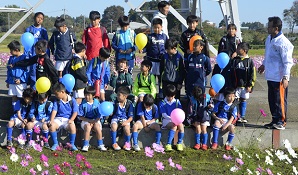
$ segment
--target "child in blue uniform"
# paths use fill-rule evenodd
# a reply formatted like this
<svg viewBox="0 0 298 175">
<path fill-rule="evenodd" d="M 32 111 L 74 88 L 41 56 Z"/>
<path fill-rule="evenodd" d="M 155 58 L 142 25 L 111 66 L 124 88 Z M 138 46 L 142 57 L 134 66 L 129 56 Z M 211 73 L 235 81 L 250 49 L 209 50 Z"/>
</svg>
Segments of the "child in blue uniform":
<svg viewBox="0 0 298 175">
<path fill-rule="evenodd" d="M 48 124 L 50 130 L 50 134 L 53 141 L 53 146 L 52 144 L 51 150 L 56 150 L 58 143 L 57 134 L 57 130 L 61 128 L 65 129 L 69 131 L 69 137 L 71 146 L 70 150 L 72 151 L 76 151 L 78 150 L 76 146 L 74 145 L 76 136 L 76 127 L 74 123 L 74 121 L 77 116 L 78 110 L 78 106 L 75 99 L 70 96 L 66 93 L 66 90 L 64 85 L 60 83 L 58 83 L 53 86 L 53 92 L 54 92 L 57 99 L 58 100 L 54 101 L 53 108 L 51 116 L 50 121 Z"/>
<path fill-rule="evenodd" d="M 29 147 L 30 147 L 29 143 L 32 138 L 32 134 L 34 126 L 35 126 L 39 127 L 42 131 L 42 135 L 44 143 L 44 147 L 46 148 L 50 148 L 48 141 L 48 136 L 49 130 L 47 124 L 48 120 L 49 121 L 52 111 L 53 107 L 53 103 L 52 102 L 48 100 L 48 94 L 46 93 L 42 93 L 37 95 L 37 101 L 35 101 L 31 107 L 29 115 L 30 121 L 27 125 L 26 128 L 27 141 L 26 146 Z"/>
<path fill-rule="evenodd" d="M 95 91 L 94 87 L 90 86 L 89 86 L 84 89 L 85 98 L 79 107 L 79 111 L 78 115 L 80 120 L 82 121 L 81 123 L 81 127 L 84 131 L 84 139 L 82 151 L 87 152 L 89 148 L 90 133 L 91 131 L 92 130 L 96 132 L 96 136 L 98 145 L 97 148 L 102 151 L 106 151 L 107 150 L 104 145 L 103 143 L 102 132 L 102 125 L 100 121 L 101 117 L 102 118 L 100 113 L 99 112 L 99 106 L 100 104 L 98 100 L 94 98 L 95 92 Z"/>
<path fill-rule="evenodd" d="M 28 115 L 31 107 L 32 101 L 33 101 L 35 96 L 35 92 L 30 88 L 28 88 L 24 90 L 23 94 L 23 98 L 17 101 L 14 107 L 14 114 L 10 119 L 10 120 L 7 125 L 7 147 L 10 148 L 13 146 L 12 137 L 13 128 L 14 126 L 20 129 L 22 134 L 25 136 L 25 126 L 27 125 L 28 121 Z M 22 147 L 25 145 L 19 145 Z"/>
<path fill-rule="evenodd" d="M 213 138 L 212 149 L 217 149 L 218 145 L 217 142 L 220 129 L 224 132 L 227 128 L 229 131 L 229 133 L 227 141 L 225 145 L 225 149 L 227 150 L 231 150 L 231 144 L 234 137 L 234 130 L 235 126 L 233 125 L 233 121 L 237 116 L 237 108 L 233 104 L 235 97 L 235 90 L 232 88 L 226 88 L 225 92 L 224 93 L 225 100 L 223 102 L 219 102 L 215 105 L 212 114 L 213 119 L 214 117 L 215 122 L 213 128 Z"/>
<path fill-rule="evenodd" d="M 175 99 L 176 89 L 174 85 L 170 84 L 166 87 L 165 91 L 166 97 L 160 103 L 160 113 L 162 116 L 162 128 L 165 129 L 170 129 L 168 136 L 168 139 L 167 144 L 165 147 L 165 151 L 172 151 L 172 142 L 176 131 L 178 128 L 178 135 L 177 150 L 179 151 L 183 151 L 183 147 L 182 142 L 184 135 L 184 126 L 182 123 L 177 126 L 171 121 L 171 113 L 174 109 L 178 108 L 182 109 L 182 106 L 179 100 L 180 99 Z"/>
<path fill-rule="evenodd" d="M 125 135 L 125 144 L 123 147 L 124 150 L 128 151 L 131 149 L 130 140 L 131 136 L 130 131 L 130 124 L 133 120 L 134 114 L 134 108 L 132 102 L 127 99 L 127 97 L 129 94 L 129 89 L 126 87 L 122 86 L 118 88 L 117 96 L 117 100 L 114 105 L 114 111 L 112 115 L 111 124 L 110 123 L 111 128 L 112 146 L 114 150 L 119 150 L 121 149 L 119 145 L 118 145 L 116 141 L 117 131 L 118 127 L 123 127 Z"/>
<path fill-rule="evenodd" d="M 17 41 L 13 41 L 8 44 L 8 47 L 12 56 L 8 59 L 7 74 L 6 85 L 8 89 L 9 87 L 8 94 L 10 96 L 12 96 L 12 104 L 13 106 L 18 99 L 18 98 L 22 98 L 22 94 L 24 89 L 26 89 L 27 85 L 28 78 L 27 75 L 27 68 L 25 67 L 20 67 L 16 66 L 14 67 L 10 66 L 19 61 L 27 59 L 25 58 L 27 57 L 20 52 L 21 46 L 19 42 Z"/>
<path fill-rule="evenodd" d="M 155 122 L 158 121 L 159 115 L 158 111 L 158 107 L 154 104 L 154 97 L 150 94 L 146 94 L 143 99 L 143 102 L 138 103 L 137 110 L 137 114 L 136 114 L 139 118 L 135 123 L 133 126 L 133 131 L 132 135 L 133 139 L 133 149 L 136 151 L 140 151 L 140 149 L 138 143 L 138 133 L 137 131 L 144 128 L 145 131 L 148 132 L 152 129 L 156 131 L 156 144 L 160 144 L 161 134 L 160 126 L 159 125 L 159 124 Z"/>
</svg>

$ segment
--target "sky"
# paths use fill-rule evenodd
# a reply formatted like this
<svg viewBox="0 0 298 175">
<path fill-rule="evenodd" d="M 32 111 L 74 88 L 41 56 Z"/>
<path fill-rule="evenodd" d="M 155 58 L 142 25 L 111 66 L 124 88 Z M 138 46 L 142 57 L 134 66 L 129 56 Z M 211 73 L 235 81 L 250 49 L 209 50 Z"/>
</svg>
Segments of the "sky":
<svg viewBox="0 0 298 175">
<path fill-rule="evenodd" d="M 66 14 L 74 17 L 82 15 L 88 17 L 90 10 L 97 10 L 102 14 L 105 8 L 114 5 L 119 5 L 124 7 L 126 15 L 130 9 L 128 5 L 125 2 L 125 0 L 44 0 L 44 1 L 34 12 L 40 11 L 44 12 L 47 16 L 59 16 L 64 13 L 62 9 L 66 9 Z M 293 5 L 294 0 L 238 0 L 238 8 L 240 20 L 240 23 L 245 22 L 260 22 L 266 25 L 268 17 L 273 16 L 279 16 L 282 20 L 282 14 L 284 9 L 288 9 Z M 223 19 L 221 11 L 217 1 L 215 0 L 201 0 L 202 8 L 202 15 L 203 21 L 208 20 L 216 23 L 216 26 Z M 29 8 L 26 2 L 27 1 L 33 6 L 40 0 L 0 0 L 0 7 L 4 7 L 6 5 L 10 5 L 15 4 L 23 8 Z M 130 0 L 128 1 L 136 7 L 140 5 L 143 0 Z"/>
</svg>

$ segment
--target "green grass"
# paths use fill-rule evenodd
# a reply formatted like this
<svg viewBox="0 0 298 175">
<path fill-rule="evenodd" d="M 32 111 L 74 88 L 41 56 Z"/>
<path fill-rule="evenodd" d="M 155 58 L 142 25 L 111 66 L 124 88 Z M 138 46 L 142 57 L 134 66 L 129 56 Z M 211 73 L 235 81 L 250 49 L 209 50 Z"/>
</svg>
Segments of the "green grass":
<svg viewBox="0 0 298 175">
<path fill-rule="evenodd" d="M 64 167 L 63 169 L 62 163 L 67 161 L 71 165 L 75 174 L 81 174 L 81 172 L 86 171 L 90 174 L 118 174 L 118 166 L 121 164 L 125 166 L 127 170 L 127 174 L 203 174 L 232 174 L 230 168 L 235 165 L 235 158 L 240 156 L 234 151 L 226 151 L 222 149 L 216 150 L 198 151 L 188 148 L 181 152 L 175 151 L 163 154 L 155 152 L 153 158 L 146 157 L 143 149 L 139 152 L 129 151 L 115 151 L 109 150 L 106 152 L 101 152 L 97 150 L 90 150 L 88 153 L 76 152 L 71 156 L 66 150 L 59 152 L 52 152 L 44 149 L 42 153 L 37 152 L 32 149 L 28 152 L 24 150 L 17 150 L 17 154 L 19 155 L 27 153 L 33 157 L 33 162 L 30 162 L 28 167 L 22 167 L 20 164 L 20 159 L 15 163 L 9 159 L 10 155 L 11 155 L 7 149 L 0 149 L 0 153 L 2 157 L 0 164 L 6 163 L 9 169 L 7 174 L 29 174 L 29 169 L 34 168 L 36 171 L 36 165 L 40 164 L 44 170 L 48 169 L 52 174 L 56 173 L 53 167 L 54 164 L 59 164 L 65 174 L 69 174 L 69 167 Z M 285 161 L 279 161 L 275 155 L 272 159 L 275 166 L 265 165 L 265 157 L 267 154 L 263 151 L 257 149 L 255 150 L 245 150 L 245 152 L 241 151 L 244 163 L 239 170 L 234 174 L 247 174 L 247 169 L 250 169 L 253 173 L 259 164 L 263 169 L 270 168 L 275 175 L 278 171 L 284 174 L 291 174 L 292 170 L 292 166 L 298 166 L 298 162 L 297 159 L 292 159 L 293 163 L 290 165 L 286 164 Z M 87 169 L 82 162 L 80 162 L 81 168 L 75 167 L 76 160 L 75 156 L 78 153 L 84 155 L 87 161 L 91 163 L 92 167 L 91 169 Z M 49 168 L 44 167 L 39 159 L 41 154 L 45 154 L 49 159 Z M 169 166 L 168 160 L 171 156 L 173 162 L 182 165 L 183 169 L 180 171 L 173 167 Z M 157 171 L 155 164 L 156 160 L 162 162 L 165 167 L 164 171 Z M 229 161 L 223 159 L 223 154 L 231 155 L 233 159 Z M 256 152 L 260 157 L 259 161 L 255 156 Z M 54 157 L 54 153 L 58 154 Z"/>
<path fill-rule="evenodd" d="M 21 35 L 22 34 L 10 34 L 7 38 L 0 43 L 0 52 L 7 52 L 8 54 L 9 50 L 7 47 L 7 45 L 13 40 L 15 40 L 20 41 Z M 2 36 L 6 33 L 0 33 L 0 36 Z"/>
</svg>

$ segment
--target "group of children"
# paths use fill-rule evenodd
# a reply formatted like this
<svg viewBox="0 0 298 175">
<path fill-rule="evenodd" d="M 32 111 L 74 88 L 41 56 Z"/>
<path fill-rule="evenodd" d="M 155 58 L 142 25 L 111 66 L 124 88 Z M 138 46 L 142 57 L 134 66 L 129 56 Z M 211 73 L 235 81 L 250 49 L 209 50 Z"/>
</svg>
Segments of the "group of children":
<svg viewBox="0 0 298 175">
<path fill-rule="evenodd" d="M 102 129 L 105 117 L 109 117 L 108 122 L 111 129 L 112 147 L 115 151 L 122 149 L 115 140 L 120 130 L 124 130 L 125 142 L 123 149 L 131 150 L 130 140 L 132 136 L 134 150 L 139 152 L 138 139 L 138 130 L 143 129 L 147 131 L 153 129 L 156 133 L 156 144 L 160 144 L 161 134 L 161 129 L 169 129 L 168 139 L 164 150 L 171 151 L 175 132 L 178 131 L 177 150 L 183 151 L 182 143 L 184 135 L 184 122 L 176 126 L 171 119 L 171 112 L 177 108 L 183 109 L 179 100 L 183 81 L 188 101 L 187 119 L 195 128 L 195 149 L 207 150 L 208 133 L 207 128 L 214 118 L 212 149 L 217 149 L 217 141 L 219 130 L 229 129 L 230 133 L 225 148 L 230 151 L 234 133 L 234 122 L 237 117 L 237 109 L 234 104 L 235 97 L 241 99 L 240 106 L 241 121 L 245 122 L 246 103 L 255 81 L 255 71 L 253 63 L 247 54 L 249 47 L 247 43 L 237 43 L 235 34 L 236 26 L 231 23 L 228 27 L 228 35 L 223 38 L 220 43 L 220 52 L 226 52 L 232 58 L 224 70 L 213 69 L 213 74 L 220 73 L 225 77 L 226 81 L 225 87 L 214 97 L 215 105 L 210 100 L 206 101 L 205 88 L 206 84 L 206 78 L 212 71 L 209 55 L 207 38 L 201 30 L 196 29 L 198 22 L 198 18 L 192 14 L 186 19 L 189 27 L 181 36 L 180 48 L 185 52 L 183 57 L 178 51 L 178 42 L 164 34 L 162 30 L 163 26 L 162 20 L 158 18 L 152 19 L 153 33 L 148 35 L 148 42 L 144 50 L 147 54 L 140 67 L 141 72 L 137 74 L 133 82 L 132 75 L 136 48 L 134 41 L 136 35 L 129 27 L 129 18 L 125 16 L 120 17 L 118 21 L 121 29 L 116 31 L 111 44 L 116 56 L 116 68 L 109 64 L 110 50 L 110 44 L 105 28 L 100 25 L 100 14 L 96 11 L 91 11 L 89 17 L 91 24 L 84 31 L 82 42 L 76 42 L 76 37 L 66 26 L 65 19 L 58 17 L 54 25 L 57 29 L 48 43 L 46 30 L 41 27 L 44 15 L 40 11 L 34 15 L 35 22 L 28 31 L 33 32 L 36 42 L 33 49 L 21 54 L 19 41 L 12 41 L 8 46 L 12 55 L 8 64 L 7 83 L 9 90 L 8 94 L 13 96 L 13 106 L 15 112 L 7 126 L 7 146 L 12 147 L 12 130 L 13 126 L 20 128 L 27 137 L 26 147 L 30 147 L 30 141 L 32 137 L 32 127 L 37 126 L 42 129 L 45 147 L 56 150 L 58 145 L 57 132 L 61 128 L 69 130 L 70 147 L 73 151 L 77 150 L 75 144 L 77 120 L 84 131 L 84 139 L 82 151 L 88 151 L 89 147 L 90 131 L 95 131 L 99 149 L 104 152 L 106 148 L 103 143 Z M 109 116 L 102 116 L 99 105 L 106 100 L 105 93 L 109 85 L 113 88 L 113 92 L 109 99 L 114 102 L 114 112 Z M 47 93 L 39 93 L 35 91 L 34 82 L 40 77 L 48 77 L 53 85 Z M 65 72 L 74 75 L 75 83 L 72 94 L 66 90 L 61 80 Z M 189 39 L 195 35 L 200 35 L 201 39 L 194 41 L 193 48 L 189 48 Z M 54 65 L 47 54 L 50 50 L 56 61 Z M 51 148 L 48 143 L 48 133 L 54 142 Z M 154 104 L 157 94 L 161 100 L 158 106 Z M 51 102 L 50 97 L 53 92 L 56 98 Z M 158 93 L 156 87 L 156 78 L 158 78 Z M 29 72 L 26 68 L 32 65 Z M 158 123 L 161 118 L 161 128 Z M 26 89 L 28 83 L 31 88 Z"/>
</svg>

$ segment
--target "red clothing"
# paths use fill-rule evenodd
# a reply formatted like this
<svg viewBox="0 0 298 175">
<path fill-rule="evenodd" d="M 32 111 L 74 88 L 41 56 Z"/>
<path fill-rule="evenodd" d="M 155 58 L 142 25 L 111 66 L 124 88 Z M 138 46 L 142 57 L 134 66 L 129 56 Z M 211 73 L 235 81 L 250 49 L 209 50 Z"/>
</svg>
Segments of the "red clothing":
<svg viewBox="0 0 298 175">
<path fill-rule="evenodd" d="M 103 27 L 89 27 L 84 30 L 82 38 L 82 41 L 86 46 L 87 47 L 86 52 L 87 60 L 91 60 L 94 58 L 99 56 L 99 52 L 100 48 L 105 47 L 109 49 L 111 49 L 111 48 L 108 36 L 105 28 Z M 103 35 L 102 33 L 103 30 Z"/>
</svg>

